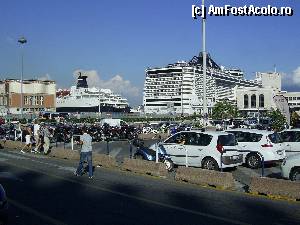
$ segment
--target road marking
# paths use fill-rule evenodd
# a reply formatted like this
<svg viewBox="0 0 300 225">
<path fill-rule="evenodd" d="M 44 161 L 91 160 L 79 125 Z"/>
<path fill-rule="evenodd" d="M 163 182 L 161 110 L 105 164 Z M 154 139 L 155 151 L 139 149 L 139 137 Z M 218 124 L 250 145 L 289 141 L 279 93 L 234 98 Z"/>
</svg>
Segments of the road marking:
<svg viewBox="0 0 300 225">
<path fill-rule="evenodd" d="M 40 218 L 43 220 L 55 225 L 68 225 L 60 221 L 46 215 L 29 207 L 18 202 L 10 198 L 8 198 L 8 203 L 32 215 Z"/>
<path fill-rule="evenodd" d="M 114 159 L 122 150 L 122 148 L 114 148 L 113 150 L 109 152 L 109 155 L 113 157 Z"/>
<path fill-rule="evenodd" d="M 188 209 L 182 207 L 169 204 L 156 201 L 144 198 L 131 195 L 116 191 L 108 189 L 109 188 L 100 187 L 90 184 L 86 183 L 82 183 L 79 181 L 52 174 L 51 174 L 41 171 L 33 169 L 24 166 L 13 164 L 15 163 L 7 162 L 3 162 L 6 164 L 17 167 L 37 173 L 38 173 L 58 179 L 66 181 L 84 186 L 98 190 L 106 192 L 120 196 L 148 203 L 167 208 L 179 211 L 196 215 L 225 222 L 233 224 L 246 225 L 250 225 L 250 224 L 236 220 L 226 218 L 209 214 L 207 213 L 199 212 L 194 210 Z"/>
</svg>

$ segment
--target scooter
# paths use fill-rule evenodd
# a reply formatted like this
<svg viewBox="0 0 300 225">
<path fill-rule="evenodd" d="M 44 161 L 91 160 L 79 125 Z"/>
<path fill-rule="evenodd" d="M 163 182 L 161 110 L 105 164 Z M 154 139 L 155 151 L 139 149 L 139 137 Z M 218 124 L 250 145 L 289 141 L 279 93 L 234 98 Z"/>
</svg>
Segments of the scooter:
<svg viewBox="0 0 300 225">
<path fill-rule="evenodd" d="M 164 147 L 161 143 L 157 143 L 156 146 L 157 146 L 156 148 L 158 152 L 158 161 L 164 163 L 165 165 L 165 167 L 169 172 L 173 170 L 174 168 L 174 164 L 170 157 L 167 153 Z M 142 159 L 150 161 L 156 161 L 156 151 L 150 148 L 146 147 L 145 147 L 142 145 L 138 147 L 134 155 L 134 158 L 137 159 Z"/>
</svg>

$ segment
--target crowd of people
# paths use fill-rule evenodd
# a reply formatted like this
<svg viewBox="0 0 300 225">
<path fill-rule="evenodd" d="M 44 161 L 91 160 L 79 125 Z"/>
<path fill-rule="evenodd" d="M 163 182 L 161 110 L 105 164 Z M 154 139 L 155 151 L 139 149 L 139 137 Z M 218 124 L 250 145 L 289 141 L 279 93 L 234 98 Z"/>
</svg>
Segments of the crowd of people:
<svg viewBox="0 0 300 225">
<path fill-rule="evenodd" d="M 25 127 L 22 132 L 25 139 L 25 144 L 20 151 L 22 153 L 37 153 L 48 154 L 50 150 L 50 138 L 53 134 L 50 131 L 50 127 L 44 123 L 40 123 L 36 122 L 33 126 L 29 126 Z M 88 165 L 88 174 L 90 179 L 94 178 L 93 177 L 92 154 L 92 138 L 87 128 L 81 128 L 82 135 L 80 135 L 80 139 L 77 143 L 81 145 L 80 155 L 80 159 L 77 170 L 73 173 L 77 176 L 81 176 L 84 172 L 84 165 L 86 161 Z"/>
<path fill-rule="evenodd" d="M 48 126 L 42 123 L 36 123 L 32 126 L 30 126 L 26 127 L 23 131 L 23 135 L 25 136 L 25 144 L 21 150 L 20 152 L 23 153 L 29 152 L 34 153 L 42 153 L 47 154 L 49 153 L 50 145 L 50 138 L 52 134 L 50 133 L 49 128 Z"/>
</svg>

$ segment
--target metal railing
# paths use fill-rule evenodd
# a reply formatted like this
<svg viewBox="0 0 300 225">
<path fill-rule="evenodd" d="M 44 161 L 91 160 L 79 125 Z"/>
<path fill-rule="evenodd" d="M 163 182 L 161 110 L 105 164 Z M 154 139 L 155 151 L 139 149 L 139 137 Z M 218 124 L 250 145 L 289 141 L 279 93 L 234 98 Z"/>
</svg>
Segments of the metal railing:
<svg viewBox="0 0 300 225">
<path fill-rule="evenodd" d="M 80 135 L 73 135 L 71 138 L 71 149 L 74 150 L 74 137 L 80 137 Z"/>
<path fill-rule="evenodd" d="M 129 144 L 129 158 L 132 159 L 132 140 L 128 140 Z"/>
</svg>

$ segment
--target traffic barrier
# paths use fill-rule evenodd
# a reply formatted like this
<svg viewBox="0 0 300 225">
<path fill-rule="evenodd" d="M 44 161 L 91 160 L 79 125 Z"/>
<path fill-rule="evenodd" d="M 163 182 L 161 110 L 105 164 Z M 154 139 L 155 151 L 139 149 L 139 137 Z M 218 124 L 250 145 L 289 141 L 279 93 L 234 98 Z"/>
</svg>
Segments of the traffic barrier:
<svg viewBox="0 0 300 225">
<path fill-rule="evenodd" d="M 295 182 L 287 180 L 271 178 L 261 177 L 263 178 L 253 177 L 252 177 L 249 188 L 250 193 L 261 194 L 280 197 L 284 197 L 286 198 L 300 200 L 300 182 Z"/>
<path fill-rule="evenodd" d="M 149 161 L 137 159 L 133 159 L 125 158 L 123 163 L 121 165 L 121 169 L 143 174 L 146 174 L 159 177 L 166 177 L 168 173 L 169 172 L 165 169 L 165 165 L 162 163 L 156 163 L 152 161 Z"/>
<path fill-rule="evenodd" d="M 93 153 L 93 163 L 94 165 L 98 165 L 108 168 L 113 168 L 118 167 L 118 162 L 117 164 L 116 159 L 111 156 L 103 154 Z"/>
<path fill-rule="evenodd" d="M 52 148 L 49 154 L 49 156 L 65 159 L 75 160 L 79 160 L 80 159 L 80 155 L 78 151 L 66 149 L 60 148 Z"/>
<path fill-rule="evenodd" d="M 197 168 L 185 167 L 179 167 L 176 171 L 175 180 L 184 181 L 191 183 L 196 184 L 207 186 L 212 186 L 223 189 L 234 189 L 234 180 L 232 174 L 227 172 L 222 172 Z"/>
</svg>

